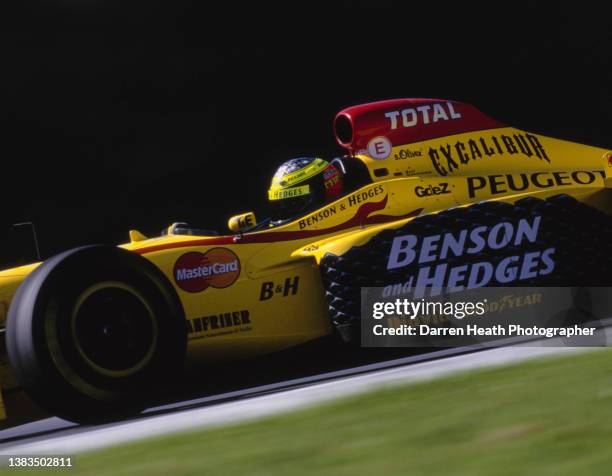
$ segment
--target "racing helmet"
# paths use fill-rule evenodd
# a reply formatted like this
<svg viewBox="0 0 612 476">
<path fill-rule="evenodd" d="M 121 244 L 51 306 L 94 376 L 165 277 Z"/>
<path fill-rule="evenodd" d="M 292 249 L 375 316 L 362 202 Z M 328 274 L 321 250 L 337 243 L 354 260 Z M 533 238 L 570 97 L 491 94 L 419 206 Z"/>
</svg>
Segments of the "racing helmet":
<svg viewBox="0 0 612 476">
<path fill-rule="evenodd" d="M 271 208 L 271 222 L 283 222 L 315 209 L 339 197 L 343 190 L 343 182 L 341 173 L 334 165 L 320 158 L 308 157 L 302 157 L 289 160 L 281 165 L 273 177 L 271 185 L 268 191 L 268 198 Z"/>
</svg>

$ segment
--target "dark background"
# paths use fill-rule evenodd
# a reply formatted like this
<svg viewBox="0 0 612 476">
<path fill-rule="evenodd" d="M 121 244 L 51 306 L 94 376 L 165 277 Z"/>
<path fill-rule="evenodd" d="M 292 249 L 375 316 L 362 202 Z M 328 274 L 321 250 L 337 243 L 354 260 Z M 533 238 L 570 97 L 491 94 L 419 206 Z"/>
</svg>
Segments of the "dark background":
<svg viewBox="0 0 612 476">
<path fill-rule="evenodd" d="M 1 14 L 2 46 L 0 75 L 2 122 L 1 158 L 3 183 L 0 222 L 2 241 L 0 265 L 31 257 L 32 247 L 28 230 L 12 231 L 11 224 L 24 220 L 36 222 L 43 256 L 83 243 L 126 241 L 130 227 L 155 235 L 172 221 L 186 221 L 205 227 L 223 227 L 228 215 L 264 206 L 268 183 L 276 167 L 291 156 L 309 154 L 330 157 L 343 153 L 333 140 L 331 125 L 335 111 L 357 103 L 397 97 L 440 97 L 469 102 L 502 121 L 524 129 L 604 147 L 612 147 L 612 64 L 610 56 L 612 21 L 598 1 L 586 6 L 572 0 L 555 3 L 422 3 L 385 1 L 301 2 L 242 4 L 238 2 L 143 4 L 129 2 L 69 0 L 40 3 L 19 2 L 20 11 Z"/>
</svg>

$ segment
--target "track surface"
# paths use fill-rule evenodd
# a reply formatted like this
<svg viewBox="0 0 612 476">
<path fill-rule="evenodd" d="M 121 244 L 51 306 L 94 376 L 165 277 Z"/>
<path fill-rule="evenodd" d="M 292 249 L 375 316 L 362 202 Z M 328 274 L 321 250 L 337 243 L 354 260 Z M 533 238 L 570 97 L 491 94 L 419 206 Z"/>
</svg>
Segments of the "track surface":
<svg viewBox="0 0 612 476">
<path fill-rule="evenodd" d="M 48 418 L 0 432 L 0 455 L 67 455 L 189 429 L 214 426 L 259 418 L 386 386 L 426 380 L 473 369 L 490 367 L 542 357 L 585 351 L 590 348 L 567 347 L 581 343 L 557 339 L 548 339 L 519 343 L 515 340 L 507 340 L 505 347 L 484 350 L 480 347 L 439 350 L 422 354 L 405 356 L 406 351 L 358 352 L 346 362 L 336 362 L 328 365 L 342 368 L 304 376 L 296 379 L 288 379 L 257 385 L 245 385 L 243 381 L 226 383 L 226 391 L 187 398 L 177 403 L 167 403 L 149 409 L 138 418 L 97 426 L 81 426 L 56 418 Z M 604 327 L 598 331 L 602 344 L 612 339 L 612 327 Z M 309 371 L 322 367 L 320 362 Z M 270 364 L 264 361 L 259 364 L 265 367 Z M 398 352 L 404 356 L 392 358 Z M 310 373 L 302 368 L 301 373 Z M 251 366 L 248 373 L 253 375 Z"/>
</svg>

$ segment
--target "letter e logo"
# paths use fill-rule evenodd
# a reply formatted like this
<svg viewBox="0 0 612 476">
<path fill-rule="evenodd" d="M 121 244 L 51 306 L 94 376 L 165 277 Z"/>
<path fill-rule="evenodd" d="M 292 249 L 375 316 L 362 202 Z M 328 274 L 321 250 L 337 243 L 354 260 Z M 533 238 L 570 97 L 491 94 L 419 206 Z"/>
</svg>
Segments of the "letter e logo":
<svg viewBox="0 0 612 476">
<path fill-rule="evenodd" d="M 382 136 L 378 136 L 373 138 L 369 141 L 367 146 L 368 154 L 372 158 L 377 160 L 381 160 L 385 159 L 390 156 L 392 147 L 391 143 L 386 137 Z"/>
</svg>

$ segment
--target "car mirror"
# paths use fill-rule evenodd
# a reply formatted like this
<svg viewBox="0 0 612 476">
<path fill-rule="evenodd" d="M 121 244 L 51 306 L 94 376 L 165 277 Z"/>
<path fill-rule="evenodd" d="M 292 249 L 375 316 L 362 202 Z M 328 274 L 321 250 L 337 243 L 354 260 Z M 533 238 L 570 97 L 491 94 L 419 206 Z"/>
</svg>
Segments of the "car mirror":
<svg viewBox="0 0 612 476">
<path fill-rule="evenodd" d="M 254 212 L 249 212 L 242 214 L 233 216 L 229 219 L 228 224 L 228 228 L 233 232 L 244 232 L 254 228 L 257 224 L 256 218 Z"/>
</svg>

